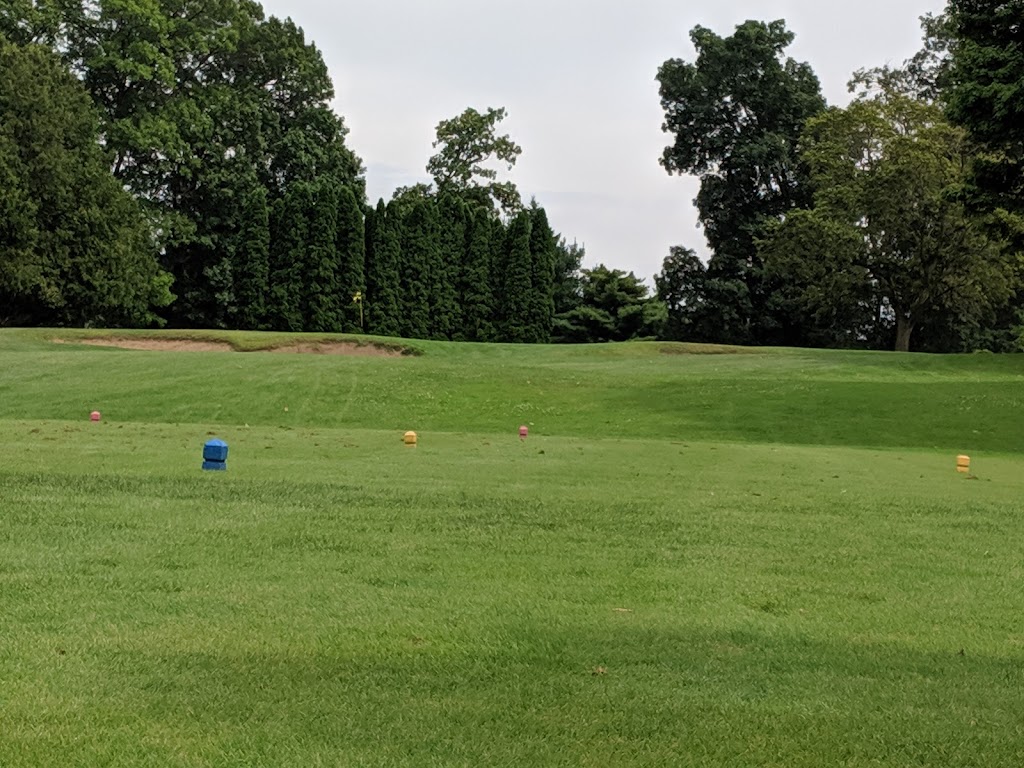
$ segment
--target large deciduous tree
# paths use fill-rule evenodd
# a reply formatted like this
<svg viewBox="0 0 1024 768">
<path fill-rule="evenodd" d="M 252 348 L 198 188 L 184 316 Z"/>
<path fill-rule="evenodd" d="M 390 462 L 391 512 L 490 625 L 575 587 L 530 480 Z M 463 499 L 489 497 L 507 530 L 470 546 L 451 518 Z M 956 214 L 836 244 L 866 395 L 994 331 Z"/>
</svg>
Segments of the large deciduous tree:
<svg viewBox="0 0 1024 768">
<path fill-rule="evenodd" d="M 694 250 L 680 246 L 673 246 L 663 262 L 662 269 L 655 277 L 658 300 L 665 304 L 667 312 L 665 335 L 668 339 L 676 340 L 705 338 L 711 335 L 709 330 L 699 327 L 707 314 L 703 303 L 705 299 L 706 268 Z"/>
<path fill-rule="evenodd" d="M 899 81 L 888 77 L 869 86 L 848 108 L 830 110 L 809 122 L 802 146 L 816 190 L 814 211 L 792 216 L 765 240 L 761 253 L 773 272 L 787 277 L 790 298 L 805 316 L 816 316 L 821 325 L 857 330 L 857 324 L 877 311 L 879 321 L 892 320 L 896 350 L 909 350 L 914 329 L 927 320 L 947 315 L 967 324 L 1004 301 L 1012 287 L 1013 267 L 1000 243 L 990 241 L 949 191 L 964 179 L 965 133 L 947 123 L 939 106 L 892 87 Z"/>
<path fill-rule="evenodd" d="M 784 322 L 773 311 L 756 244 L 769 225 L 793 209 L 811 204 L 812 190 L 796 147 L 806 120 L 824 109 L 819 83 L 810 66 L 787 57 L 785 51 L 795 38 L 782 21 L 768 23 L 749 21 L 738 26 L 732 36 L 724 38 L 701 26 L 690 32 L 698 57 L 693 64 L 676 58 L 664 62 L 657 75 L 665 118 L 663 129 L 675 137 L 660 161 L 669 173 L 697 175 L 701 183 L 696 203 L 712 254 L 705 274 L 691 270 L 690 277 L 703 281 L 687 289 L 702 295 L 698 310 L 705 316 L 691 326 L 708 334 L 701 340 L 746 343 L 791 343 L 799 339 L 787 338 Z"/>
<path fill-rule="evenodd" d="M 484 114 L 472 108 L 468 108 L 457 117 L 441 121 L 437 126 L 433 147 L 439 151 L 428 160 L 427 170 L 433 178 L 439 193 L 449 191 L 507 214 L 513 214 L 521 208 L 521 197 L 513 182 L 498 181 L 498 171 L 488 163 L 504 164 L 507 171 L 513 168 L 522 150 L 508 135 L 498 135 L 497 126 L 507 116 L 504 108 L 488 108 Z"/>
</svg>

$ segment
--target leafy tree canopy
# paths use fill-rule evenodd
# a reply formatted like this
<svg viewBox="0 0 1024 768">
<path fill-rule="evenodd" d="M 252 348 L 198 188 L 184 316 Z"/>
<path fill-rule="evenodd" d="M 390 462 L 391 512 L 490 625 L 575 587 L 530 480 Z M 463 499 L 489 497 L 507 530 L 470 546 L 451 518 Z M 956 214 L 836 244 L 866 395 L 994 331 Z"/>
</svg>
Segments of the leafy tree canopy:
<svg viewBox="0 0 1024 768">
<path fill-rule="evenodd" d="M 964 133 L 945 121 L 940 107 L 892 87 L 898 81 L 885 77 L 881 81 L 863 83 L 866 94 L 844 109 L 832 109 L 809 122 L 802 147 L 816 191 L 814 214 L 795 216 L 776 226 L 761 251 L 774 274 L 788 278 L 802 312 L 832 319 L 847 314 L 847 329 L 858 307 L 870 309 L 873 301 L 883 308 L 879 320 L 891 317 L 896 327 L 896 349 L 908 350 L 913 330 L 930 317 L 949 313 L 965 320 L 981 316 L 1007 297 L 1013 272 L 1000 244 L 989 240 L 948 191 L 963 179 Z"/>
<path fill-rule="evenodd" d="M 137 203 L 110 174 L 108 162 L 97 142 L 98 121 L 87 94 L 50 51 L 37 44 L 13 45 L 0 36 L 0 227 L 0 323 L 71 325 L 94 323 L 113 326 L 151 323 L 151 308 L 166 306 L 171 300 L 169 276 L 159 270 L 147 224 Z"/>
<path fill-rule="evenodd" d="M 755 242 L 769 224 L 796 207 L 810 205 L 812 194 L 796 145 L 806 120 L 824 109 L 819 83 L 810 66 L 787 57 L 784 52 L 794 39 L 782 20 L 767 23 L 750 20 L 738 26 L 733 35 L 724 39 L 705 27 L 696 27 L 690 35 L 698 54 L 694 63 L 671 58 L 662 65 L 657 75 L 665 118 L 663 130 L 675 138 L 662 154 L 661 163 L 669 173 L 698 175 L 702 183 L 696 203 L 712 254 L 706 277 L 719 287 L 707 292 L 703 308 L 709 319 L 704 325 L 714 334 L 705 340 L 756 343 L 790 341 L 777 337 L 778 319 L 772 316 Z"/>
<path fill-rule="evenodd" d="M 504 108 L 488 108 L 484 114 L 468 107 L 461 115 L 438 123 L 433 148 L 440 150 L 428 160 L 427 168 L 440 192 L 451 189 L 477 198 L 477 202 L 486 202 L 506 214 L 516 213 L 522 206 L 521 197 L 514 183 L 497 181 L 498 172 L 487 163 L 496 161 L 504 165 L 507 171 L 513 168 L 522 150 L 508 135 L 498 135 L 497 126 L 507 116 Z"/>
</svg>

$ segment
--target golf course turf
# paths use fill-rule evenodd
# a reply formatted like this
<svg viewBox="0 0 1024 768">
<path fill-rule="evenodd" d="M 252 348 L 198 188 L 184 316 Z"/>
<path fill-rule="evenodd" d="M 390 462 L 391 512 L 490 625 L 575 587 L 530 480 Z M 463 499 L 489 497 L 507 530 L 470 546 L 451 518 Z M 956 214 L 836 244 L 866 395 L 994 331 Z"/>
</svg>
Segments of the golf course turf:
<svg viewBox="0 0 1024 768">
<path fill-rule="evenodd" d="M 0 330 L 0 767 L 40 766 L 896 766 L 1019 767 L 1024 756 L 1024 358 L 704 347 L 658 343 L 532 347 L 273 334 Z M 229 443 L 228 472 L 202 472 L 202 446 L 214 436 Z M 159 339 L 164 349 L 125 349 L 94 345 L 108 339 Z M 297 346 L 308 354 L 261 354 L 260 350 Z M 970 474 L 955 472 L 960 454 L 972 457 Z M 418 432 L 417 448 L 402 444 L 407 429 Z M 220 351 L 188 351 L 188 342 L 203 342 Z"/>
</svg>

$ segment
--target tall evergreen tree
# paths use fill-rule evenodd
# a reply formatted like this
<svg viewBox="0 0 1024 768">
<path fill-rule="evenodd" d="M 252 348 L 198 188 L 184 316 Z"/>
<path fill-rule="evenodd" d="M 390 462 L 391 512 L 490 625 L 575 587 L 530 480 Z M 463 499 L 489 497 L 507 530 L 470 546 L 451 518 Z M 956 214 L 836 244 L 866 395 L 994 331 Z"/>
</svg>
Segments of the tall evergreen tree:
<svg viewBox="0 0 1024 768">
<path fill-rule="evenodd" d="M 430 275 L 432 266 L 439 258 L 439 219 L 436 204 L 432 198 L 420 197 L 406 203 L 396 198 L 389 206 L 389 216 L 394 205 L 396 214 L 404 208 L 408 209 L 402 219 L 401 231 L 402 235 L 399 272 L 401 277 L 400 314 L 399 328 L 402 336 L 408 338 L 428 338 L 430 334 Z"/>
<path fill-rule="evenodd" d="M 372 239 L 372 246 L 368 248 L 366 296 L 364 300 L 368 332 L 376 335 L 387 336 L 398 336 L 400 332 L 399 311 L 399 296 L 400 286 L 399 267 L 401 240 L 401 219 L 380 199 L 372 218 L 373 224 L 368 231 Z"/>
<path fill-rule="evenodd" d="M 338 332 L 341 328 L 342 300 L 339 294 L 341 264 L 335 241 L 339 223 L 339 198 L 344 194 L 334 179 L 326 177 L 319 181 L 314 189 L 313 209 L 310 216 L 307 245 L 303 255 L 302 284 L 302 302 L 303 330 L 317 332 Z"/>
<path fill-rule="evenodd" d="M 532 299 L 532 281 L 533 263 L 530 249 L 531 219 L 530 212 L 523 210 L 513 218 L 508 228 L 500 271 L 499 293 L 497 299 L 498 336 L 501 341 L 519 343 L 533 341 L 530 322 Z"/>
<path fill-rule="evenodd" d="M 462 311 L 462 330 L 460 338 L 469 341 L 491 341 L 494 337 L 494 294 L 492 288 L 491 269 L 492 255 L 491 246 L 494 218 L 488 208 L 478 207 L 470 218 L 466 251 L 458 286 L 458 294 Z M 499 232 L 499 243 L 504 241 Z"/>
<path fill-rule="evenodd" d="M 377 209 L 371 205 L 365 205 L 363 212 L 364 251 L 365 255 L 364 273 L 366 288 L 361 298 L 365 330 L 371 333 L 372 322 L 369 304 L 369 298 L 371 294 L 371 273 L 377 260 L 375 250 L 379 235 L 378 228 L 384 224 L 382 219 L 378 227 Z"/>
<path fill-rule="evenodd" d="M 557 241 L 555 235 L 550 226 L 544 209 L 533 200 L 529 209 L 531 224 L 530 244 L 531 266 L 531 299 L 529 311 L 529 340 L 538 343 L 546 343 L 550 342 L 554 311 L 554 273 L 556 257 Z"/>
<path fill-rule="evenodd" d="M 283 198 L 275 202 L 272 213 L 271 242 L 270 299 L 269 318 L 271 329 L 282 331 L 302 331 L 304 323 L 302 308 L 303 272 L 305 253 L 309 243 L 311 215 L 315 198 L 311 185 L 306 182 L 297 182 L 289 187 Z"/>
<path fill-rule="evenodd" d="M 255 330 L 264 328 L 267 320 L 267 294 L 270 275 L 270 225 L 267 195 L 264 187 L 255 184 L 249 191 L 242 203 L 241 227 L 232 255 L 232 269 L 235 283 L 234 290 L 237 303 L 237 313 L 234 318 L 234 325 L 242 329 Z"/>
<path fill-rule="evenodd" d="M 488 219 L 490 226 L 490 286 L 492 297 L 492 316 L 493 334 L 492 341 L 503 341 L 504 324 L 503 319 L 504 292 L 509 263 L 507 246 L 508 226 L 498 217 L 492 214 Z"/>
<path fill-rule="evenodd" d="M 558 238 L 556 245 L 553 284 L 553 299 L 555 315 L 572 310 L 582 302 L 582 278 L 581 271 L 583 259 L 585 255 L 585 247 L 575 242 L 568 244 L 564 238 Z"/>
<path fill-rule="evenodd" d="M 361 318 L 360 305 L 363 295 L 366 291 L 365 266 L 366 255 L 365 240 L 365 227 L 361 205 L 351 187 L 346 186 L 341 190 L 335 242 L 340 264 L 338 283 L 339 288 L 343 331 L 351 333 L 364 331 L 365 318 Z"/>
<path fill-rule="evenodd" d="M 559 238 L 556 246 L 553 285 L 553 295 L 554 315 L 552 327 L 552 336 L 555 341 L 565 342 L 574 340 L 577 335 L 576 325 L 572 319 L 574 312 L 581 306 L 583 298 L 583 279 L 581 271 L 585 250 L 577 243 L 567 244 L 563 238 Z"/>
<path fill-rule="evenodd" d="M 438 202 L 440 226 L 439 256 L 432 279 L 431 313 L 432 317 L 431 330 L 432 337 L 438 339 L 452 339 L 457 335 L 462 324 L 462 313 L 458 297 L 458 282 L 466 252 L 468 211 L 464 202 L 454 194 L 442 194 Z"/>
<path fill-rule="evenodd" d="M 153 243 L 139 206 L 111 175 L 107 159 L 98 146 L 98 120 L 85 90 L 52 53 L 39 45 L 15 46 L 0 38 L 0 233 L 0 323 L 67 325 L 100 324 L 109 326 L 152 322 L 151 307 L 170 302 L 169 279 L 158 270 Z"/>
</svg>

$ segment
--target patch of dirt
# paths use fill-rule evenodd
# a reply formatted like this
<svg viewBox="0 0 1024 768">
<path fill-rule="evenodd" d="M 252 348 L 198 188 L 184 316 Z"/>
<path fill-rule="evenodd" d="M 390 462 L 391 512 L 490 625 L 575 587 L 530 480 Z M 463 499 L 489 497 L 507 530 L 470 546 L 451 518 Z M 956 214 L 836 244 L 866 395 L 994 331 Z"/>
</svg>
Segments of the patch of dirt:
<svg viewBox="0 0 1024 768">
<path fill-rule="evenodd" d="M 194 339 L 181 339 L 95 337 L 74 339 L 54 339 L 54 343 L 70 343 L 144 351 L 195 352 L 231 352 L 238 351 L 230 343 L 218 341 Z M 252 350 L 254 352 L 385 357 L 399 357 L 409 353 L 400 348 L 393 348 L 370 344 L 340 341 L 338 342 L 305 342 L 288 345 Z"/>
<path fill-rule="evenodd" d="M 63 343 L 75 343 L 93 346 L 112 347 L 124 349 L 144 351 L 201 352 L 227 352 L 234 351 L 233 347 L 226 342 L 208 341 L 184 339 L 167 339 L 139 338 L 135 339 L 121 338 L 85 338 L 72 340 L 63 340 Z"/>
<path fill-rule="evenodd" d="M 370 356 L 377 357 L 397 357 L 403 355 L 402 350 L 383 347 L 372 344 L 360 345 L 353 342 L 321 342 L 317 343 L 301 343 L 273 348 L 265 351 L 277 353 Z"/>
</svg>

